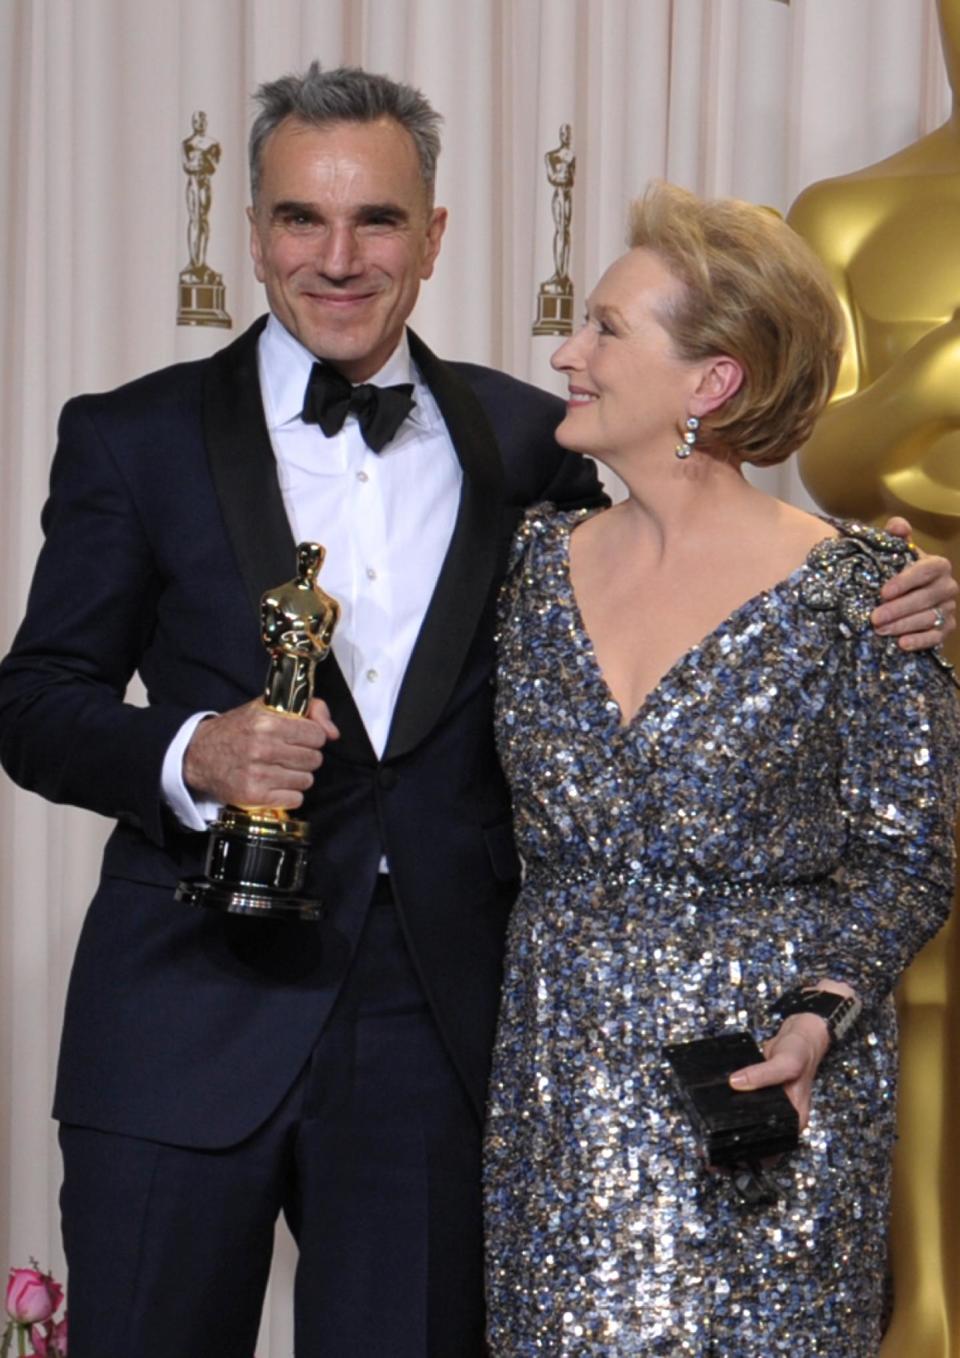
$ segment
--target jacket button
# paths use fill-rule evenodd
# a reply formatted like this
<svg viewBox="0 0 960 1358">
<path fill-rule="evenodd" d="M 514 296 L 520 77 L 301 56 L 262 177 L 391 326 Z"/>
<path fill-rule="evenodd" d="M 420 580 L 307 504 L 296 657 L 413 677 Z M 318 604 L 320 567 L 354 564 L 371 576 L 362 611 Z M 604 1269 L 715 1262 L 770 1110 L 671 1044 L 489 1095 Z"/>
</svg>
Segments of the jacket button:
<svg viewBox="0 0 960 1358">
<path fill-rule="evenodd" d="M 381 767 L 378 771 L 378 784 L 382 789 L 387 790 L 393 789 L 396 785 L 398 780 L 398 776 L 395 770 L 390 767 Z"/>
</svg>

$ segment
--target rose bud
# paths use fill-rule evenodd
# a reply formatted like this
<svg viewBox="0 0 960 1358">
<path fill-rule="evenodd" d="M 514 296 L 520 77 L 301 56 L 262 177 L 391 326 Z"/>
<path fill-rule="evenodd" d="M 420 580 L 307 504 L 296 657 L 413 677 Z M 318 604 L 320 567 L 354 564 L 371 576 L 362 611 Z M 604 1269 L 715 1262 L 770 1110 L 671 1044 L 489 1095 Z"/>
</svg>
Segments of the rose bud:
<svg viewBox="0 0 960 1358">
<path fill-rule="evenodd" d="M 6 1295 L 6 1310 L 10 1317 L 18 1323 L 30 1325 L 47 1321 L 53 1315 L 63 1298 L 63 1290 L 50 1275 L 43 1274 L 36 1268 L 13 1268 L 10 1272 Z"/>
</svg>

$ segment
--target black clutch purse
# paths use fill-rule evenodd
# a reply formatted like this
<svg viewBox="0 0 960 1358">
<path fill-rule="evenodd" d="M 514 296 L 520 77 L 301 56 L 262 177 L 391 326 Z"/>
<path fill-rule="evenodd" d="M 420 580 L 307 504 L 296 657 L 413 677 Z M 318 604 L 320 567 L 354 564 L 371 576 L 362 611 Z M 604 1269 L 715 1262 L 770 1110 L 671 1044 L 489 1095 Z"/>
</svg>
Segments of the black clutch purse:
<svg viewBox="0 0 960 1358">
<path fill-rule="evenodd" d="M 763 1159 L 782 1155 L 796 1148 L 799 1136 L 798 1113 L 780 1085 L 747 1091 L 737 1091 L 728 1084 L 728 1076 L 739 1068 L 764 1061 L 763 1055 L 750 1033 L 739 1031 L 664 1047 L 663 1054 L 671 1066 L 706 1162 L 717 1167 L 757 1166 Z"/>
</svg>

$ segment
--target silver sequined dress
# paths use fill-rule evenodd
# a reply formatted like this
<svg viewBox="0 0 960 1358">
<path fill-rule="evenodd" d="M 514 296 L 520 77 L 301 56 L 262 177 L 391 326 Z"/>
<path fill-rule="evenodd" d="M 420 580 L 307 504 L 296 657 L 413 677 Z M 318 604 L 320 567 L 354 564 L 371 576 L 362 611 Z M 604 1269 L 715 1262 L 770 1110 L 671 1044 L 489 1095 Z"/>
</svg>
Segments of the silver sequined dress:
<svg viewBox="0 0 960 1358">
<path fill-rule="evenodd" d="M 943 922 L 951 899 L 960 725 L 952 677 L 935 656 L 908 654 L 872 633 L 867 620 L 880 584 L 907 560 L 902 543 L 860 525 L 816 547 L 799 571 L 742 606 L 670 669 L 626 728 L 603 679 L 577 609 L 568 574 L 568 535 L 583 515 L 553 513 L 548 506 L 528 512 L 502 602 L 497 721 L 501 755 L 512 789 L 526 880 L 512 917 L 489 1110 L 486 1171 L 490 1345 L 493 1358 L 695 1355 L 699 1358 L 868 1358 L 878 1347 L 896 1075 L 895 1022 L 890 989 L 911 957 Z M 704 1169 L 660 1054 L 662 1044 L 745 1027 L 761 1040 L 776 1031 L 768 1003 L 800 979 L 848 979 L 868 1003 L 855 1034 L 829 1052 L 817 1075 L 811 1123 L 798 1151 L 778 1171 L 782 1198 L 772 1206 L 745 1206 L 727 1176 Z"/>
</svg>

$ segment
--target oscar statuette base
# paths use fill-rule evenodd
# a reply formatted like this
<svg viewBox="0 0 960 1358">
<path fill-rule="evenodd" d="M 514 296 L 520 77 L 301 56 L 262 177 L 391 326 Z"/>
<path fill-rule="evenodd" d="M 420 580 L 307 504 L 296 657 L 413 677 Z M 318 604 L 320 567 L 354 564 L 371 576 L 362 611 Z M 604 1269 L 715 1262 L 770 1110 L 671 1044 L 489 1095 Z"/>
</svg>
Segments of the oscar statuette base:
<svg viewBox="0 0 960 1358">
<path fill-rule="evenodd" d="M 566 277 L 559 278 L 555 277 L 540 285 L 537 300 L 537 316 L 532 329 L 533 335 L 570 335 L 573 329 L 574 298 L 572 281 Z"/>
<path fill-rule="evenodd" d="M 309 844 L 308 825 L 280 810 L 226 807 L 209 831 L 204 877 L 181 880 L 176 891 L 177 901 L 233 914 L 316 923 L 325 916 L 321 901 L 301 895 L 306 869 Z"/>
<path fill-rule="evenodd" d="M 198 279 L 188 272 L 180 275 L 178 297 L 177 324 L 183 326 L 193 325 L 232 328 L 232 320 L 225 306 L 225 286 L 220 275 L 211 270 L 205 278 Z"/>
</svg>

